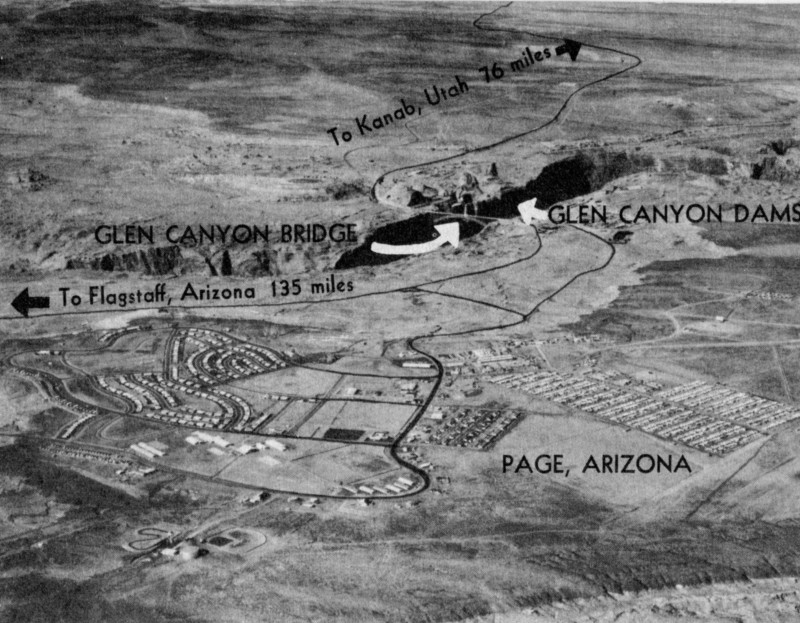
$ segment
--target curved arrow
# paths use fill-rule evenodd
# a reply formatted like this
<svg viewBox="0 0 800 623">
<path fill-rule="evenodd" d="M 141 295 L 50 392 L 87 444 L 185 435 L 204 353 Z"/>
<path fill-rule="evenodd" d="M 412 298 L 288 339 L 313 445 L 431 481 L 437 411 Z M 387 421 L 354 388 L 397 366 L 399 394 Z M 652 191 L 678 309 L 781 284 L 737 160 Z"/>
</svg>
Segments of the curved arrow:
<svg viewBox="0 0 800 623">
<path fill-rule="evenodd" d="M 434 227 L 440 235 L 429 242 L 404 245 L 395 245 L 373 242 L 370 248 L 372 252 L 387 255 L 412 255 L 428 253 L 435 250 L 448 242 L 454 247 L 458 247 L 459 241 L 460 228 L 458 222 L 454 222 L 435 225 Z"/>
<path fill-rule="evenodd" d="M 531 225 L 531 221 L 538 219 L 543 210 L 537 209 L 536 206 L 537 198 L 534 198 L 518 204 L 518 209 L 522 222 L 527 226 Z"/>
</svg>

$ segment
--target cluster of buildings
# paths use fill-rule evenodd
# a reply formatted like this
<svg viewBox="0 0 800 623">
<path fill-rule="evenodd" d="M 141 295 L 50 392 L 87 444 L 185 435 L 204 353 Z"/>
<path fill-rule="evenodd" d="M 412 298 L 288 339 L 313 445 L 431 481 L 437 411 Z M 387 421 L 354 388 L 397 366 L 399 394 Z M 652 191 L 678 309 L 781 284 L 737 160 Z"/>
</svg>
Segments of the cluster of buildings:
<svg viewBox="0 0 800 623">
<path fill-rule="evenodd" d="M 381 484 L 342 485 L 341 490 L 352 495 L 377 497 L 384 496 L 394 496 L 407 493 L 417 488 L 418 484 L 415 480 L 402 476 Z"/>
<path fill-rule="evenodd" d="M 130 459 L 116 452 L 105 451 L 93 448 L 81 447 L 74 447 L 70 444 L 47 443 L 41 446 L 42 450 L 53 456 L 62 456 L 82 460 L 90 460 L 120 466 L 133 469 L 136 465 Z"/>
<path fill-rule="evenodd" d="M 209 444 L 209 452 L 216 455 L 222 455 L 231 453 L 240 455 L 244 455 L 263 450 L 271 449 L 281 452 L 285 452 L 288 448 L 286 445 L 275 439 L 265 439 L 254 444 L 243 444 L 237 447 L 232 443 L 219 435 L 212 435 L 202 431 L 198 431 L 184 438 L 189 445 L 194 446 L 205 444 Z"/>
<path fill-rule="evenodd" d="M 403 381 L 398 385 L 401 392 L 401 397 L 408 402 L 415 403 L 418 401 L 418 395 L 419 387 L 417 382 L 413 381 Z"/>
<path fill-rule="evenodd" d="M 169 345 L 169 358 L 165 374 L 135 374 L 96 379 L 103 390 L 124 400 L 133 413 L 168 423 L 216 430 L 231 425 L 236 432 L 254 432 L 270 418 L 268 414 L 255 415 L 248 402 L 236 395 L 210 385 L 274 370 L 286 366 L 279 353 L 268 348 L 240 341 L 215 331 L 199 328 L 180 329 Z M 101 339 L 108 341 L 125 333 L 150 327 L 132 327 L 127 329 L 104 334 Z M 219 408 L 202 408 L 201 399 L 213 403 Z M 184 365 L 191 378 L 181 378 Z"/>
<path fill-rule="evenodd" d="M 152 460 L 163 457 L 169 449 L 167 445 L 157 441 L 153 441 L 151 442 L 138 442 L 133 444 L 128 448 L 138 455 L 148 460 Z"/>
<path fill-rule="evenodd" d="M 201 428 L 220 428 L 236 418 L 246 419 L 252 416 L 250 405 L 241 398 L 226 391 L 207 388 L 194 381 L 181 381 L 167 380 L 160 374 L 146 374 L 138 373 L 131 375 L 120 375 L 112 378 L 98 377 L 97 382 L 107 392 L 121 398 L 131 406 L 134 413 L 140 413 L 146 417 L 174 424 L 195 426 Z M 179 402 L 171 391 L 179 392 L 214 403 L 220 408 L 214 411 L 210 411 Z"/>
<path fill-rule="evenodd" d="M 529 365 L 529 361 L 520 358 L 509 352 L 507 348 L 499 347 L 489 349 L 480 348 L 468 351 L 438 355 L 446 372 L 456 373 L 467 370 L 474 374 L 497 373 L 498 371 L 509 370 Z"/>
<path fill-rule="evenodd" d="M 631 387 L 619 378 L 604 382 L 581 375 L 565 375 L 543 369 L 521 374 L 500 375 L 491 380 L 496 383 L 519 389 L 535 396 L 588 412 L 605 420 L 630 427 L 713 454 L 722 454 L 761 438 L 767 421 L 781 423 L 799 415 L 782 405 L 722 387 L 698 382 L 672 389 L 655 392 L 653 385 Z"/>
<path fill-rule="evenodd" d="M 268 491 L 261 491 L 254 494 L 252 494 L 243 499 L 243 503 L 251 505 L 256 504 L 269 499 L 270 495 Z"/>
<path fill-rule="evenodd" d="M 402 446 L 398 452 L 398 456 L 404 461 L 424 470 L 432 470 L 436 467 L 429 461 L 428 461 L 416 451 L 416 449 L 410 446 Z"/>
<path fill-rule="evenodd" d="M 766 433 L 776 427 L 800 417 L 800 411 L 783 404 L 756 396 L 754 396 L 719 385 L 713 385 L 699 381 L 656 393 L 656 397 L 673 402 L 677 402 L 691 408 L 698 408 L 710 413 L 719 418 L 733 421 L 753 429 Z"/>
<path fill-rule="evenodd" d="M 436 424 L 425 424 L 420 428 L 419 438 L 427 443 L 456 447 L 470 448 L 484 450 L 505 434 L 522 416 L 522 412 L 449 407 L 444 409 L 437 409 L 428 414 L 428 420 L 432 420 Z"/>
<path fill-rule="evenodd" d="M 134 412 L 138 413 L 142 412 L 144 406 L 143 401 L 136 396 L 132 396 L 127 392 L 114 387 L 105 377 L 97 377 L 96 379 L 101 388 L 105 391 L 121 398 L 127 403 L 132 403 Z M 124 378 L 122 375 L 114 379 L 124 387 L 130 388 L 120 380 Z M 149 394 L 145 394 L 144 400 L 146 401 L 150 398 Z M 158 403 L 153 400 L 153 406 L 157 406 Z"/>
<path fill-rule="evenodd" d="M 73 447 L 69 445 L 47 444 L 40 447 L 43 451 L 52 456 L 56 457 L 99 462 L 118 467 L 115 471 L 116 475 L 124 482 L 132 478 L 141 478 L 157 472 L 156 468 L 135 463 L 128 458 L 117 453 L 82 447 Z"/>
<path fill-rule="evenodd" d="M 297 504 L 305 508 L 312 509 L 316 507 L 321 504 L 320 498 L 312 496 L 307 497 L 299 496 L 293 496 L 289 498 L 288 497 L 287 502 L 291 504 Z"/>
<path fill-rule="evenodd" d="M 791 300 L 795 297 L 793 295 L 786 293 L 775 292 L 767 291 L 762 291 L 760 292 L 748 292 L 745 298 L 759 298 L 767 300 Z"/>
<path fill-rule="evenodd" d="M 193 328 L 180 331 L 177 336 L 184 339 L 185 343 L 198 348 L 186 358 L 186 366 L 190 374 L 207 384 L 242 378 L 284 367 L 286 363 L 272 350 L 262 346 L 236 341 L 229 337 L 206 329 Z M 181 349 L 183 342 L 179 339 L 173 342 L 170 366 L 173 378 L 177 378 L 181 361 Z"/>
<path fill-rule="evenodd" d="M 67 439 L 71 437 L 79 427 L 83 425 L 87 421 L 91 419 L 97 415 L 97 411 L 91 412 L 84 415 L 77 420 L 71 423 L 58 434 L 58 437 L 62 439 Z"/>
</svg>

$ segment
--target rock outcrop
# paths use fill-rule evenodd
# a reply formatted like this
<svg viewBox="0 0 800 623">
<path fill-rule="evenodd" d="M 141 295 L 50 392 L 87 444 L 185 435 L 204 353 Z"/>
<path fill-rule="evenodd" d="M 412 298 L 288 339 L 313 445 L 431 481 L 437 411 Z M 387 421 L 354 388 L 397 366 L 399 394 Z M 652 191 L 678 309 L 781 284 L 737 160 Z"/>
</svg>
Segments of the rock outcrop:
<svg viewBox="0 0 800 623">
<path fill-rule="evenodd" d="M 157 247 L 125 253 L 109 253 L 90 258 L 74 258 L 67 260 L 66 269 L 87 269 L 111 272 L 138 272 L 148 275 L 163 275 L 173 273 L 179 270 L 183 264 L 183 259 L 180 247 L 176 245 L 165 247 Z"/>
<path fill-rule="evenodd" d="M 6 172 L 6 185 L 19 190 L 33 192 L 41 190 L 48 186 L 53 184 L 53 180 L 44 173 L 36 169 L 29 167 Z"/>
<path fill-rule="evenodd" d="M 752 179 L 773 181 L 781 183 L 791 183 L 800 180 L 800 151 L 798 147 L 800 143 L 794 139 L 780 139 L 770 143 L 768 147 L 761 151 L 768 153 L 761 160 L 752 164 L 751 173 Z"/>
</svg>

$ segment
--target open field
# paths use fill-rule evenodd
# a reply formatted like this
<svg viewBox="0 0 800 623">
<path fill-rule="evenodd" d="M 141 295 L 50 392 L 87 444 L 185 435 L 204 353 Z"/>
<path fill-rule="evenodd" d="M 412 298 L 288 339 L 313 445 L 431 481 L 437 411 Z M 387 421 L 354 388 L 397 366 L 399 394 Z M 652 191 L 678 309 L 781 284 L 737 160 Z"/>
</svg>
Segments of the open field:
<svg viewBox="0 0 800 623">
<path fill-rule="evenodd" d="M 413 406 L 345 401 L 327 401 L 298 431 L 299 436 L 321 436 L 327 428 L 338 428 L 362 430 L 370 432 L 387 432 L 393 436 L 402 430 L 417 408 Z"/>
</svg>

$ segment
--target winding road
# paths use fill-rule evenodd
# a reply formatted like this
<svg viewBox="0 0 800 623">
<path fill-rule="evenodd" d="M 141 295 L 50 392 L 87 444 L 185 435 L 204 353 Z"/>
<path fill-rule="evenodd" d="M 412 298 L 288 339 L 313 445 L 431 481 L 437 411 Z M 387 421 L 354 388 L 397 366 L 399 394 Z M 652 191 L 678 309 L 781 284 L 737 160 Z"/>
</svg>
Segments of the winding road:
<svg viewBox="0 0 800 623">
<path fill-rule="evenodd" d="M 418 292 L 426 295 L 447 297 L 488 307 L 517 317 L 505 323 L 487 325 L 467 330 L 445 333 L 427 333 L 408 338 L 407 343 L 409 349 L 428 359 L 436 370 L 436 376 L 426 378 L 434 380 L 433 387 L 414 415 L 397 435 L 388 452 L 397 464 L 418 475 L 424 485 L 397 497 L 404 497 L 420 493 L 429 487 L 430 479 L 425 471 L 398 456 L 398 450 L 409 432 L 424 414 L 436 396 L 444 376 L 444 369 L 440 361 L 420 346 L 422 342 L 448 337 L 463 336 L 506 329 L 526 323 L 541 306 L 557 296 L 583 276 L 605 269 L 615 257 L 615 247 L 602 237 L 584 228 L 571 226 L 585 235 L 598 240 L 610 250 L 605 260 L 600 265 L 575 273 L 554 291 L 526 310 L 515 310 L 467 297 L 429 290 L 425 287 L 467 277 L 488 274 L 512 267 L 534 258 L 542 249 L 543 241 L 534 225 L 531 229 L 536 237 L 536 248 L 523 257 L 484 269 L 463 272 L 452 276 L 411 285 L 325 300 L 297 301 L 278 303 L 238 303 L 236 307 L 281 307 L 320 304 L 398 293 Z M 377 203 L 376 189 L 388 175 L 412 169 L 418 169 L 453 160 L 472 154 L 484 152 L 531 135 L 559 122 L 575 96 L 587 89 L 630 71 L 641 64 L 642 60 L 637 56 L 621 50 L 581 42 L 585 48 L 611 52 L 630 58 L 634 62 L 621 69 L 579 86 L 569 93 L 553 116 L 545 122 L 522 132 L 505 137 L 488 144 L 445 157 L 396 168 L 381 174 L 372 185 L 370 193 L 372 200 Z M 512 4 L 508 3 L 480 15 L 472 23 L 476 29 L 488 32 L 505 32 L 561 41 L 561 38 L 524 30 L 492 27 L 484 24 L 486 19 Z M 108 313 L 108 309 L 94 311 L 37 313 L 36 317 L 102 313 Z M 213 305 L 191 306 L 174 306 L 178 309 L 200 308 L 205 309 L 226 308 L 230 305 Z M 25 321 L 17 315 L 0 316 L 2 320 Z M 302 494 L 302 492 L 284 491 L 274 491 L 281 493 Z M 142 311 L 120 309 L 118 313 Z"/>
</svg>

